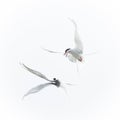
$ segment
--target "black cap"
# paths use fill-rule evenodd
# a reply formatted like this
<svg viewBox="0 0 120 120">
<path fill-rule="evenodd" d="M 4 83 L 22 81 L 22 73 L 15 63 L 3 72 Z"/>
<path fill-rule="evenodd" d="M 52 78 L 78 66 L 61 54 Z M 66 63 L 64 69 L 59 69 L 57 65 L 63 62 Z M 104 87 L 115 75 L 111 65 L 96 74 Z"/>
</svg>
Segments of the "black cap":
<svg viewBox="0 0 120 120">
<path fill-rule="evenodd" d="M 65 50 L 65 53 L 69 50 L 71 49 L 69 48 Z"/>
</svg>

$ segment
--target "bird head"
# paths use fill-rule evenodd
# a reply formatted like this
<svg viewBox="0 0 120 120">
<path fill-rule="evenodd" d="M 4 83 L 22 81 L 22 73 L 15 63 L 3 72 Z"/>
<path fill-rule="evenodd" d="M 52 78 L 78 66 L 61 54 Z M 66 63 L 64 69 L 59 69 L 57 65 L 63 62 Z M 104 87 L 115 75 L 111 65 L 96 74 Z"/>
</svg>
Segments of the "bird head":
<svg viewBox="0 0 120 120">
<path fill-rule="evenodd" d="M 55 81 L 58 79 L 54 78 L 52 79 Z"/>
<path fill-rule="evenodd" d="M 67 55 L 70 51 L 70 48 L 69 48 L 65 50 L 64 55 L 67 56 Z"/>
</svg>

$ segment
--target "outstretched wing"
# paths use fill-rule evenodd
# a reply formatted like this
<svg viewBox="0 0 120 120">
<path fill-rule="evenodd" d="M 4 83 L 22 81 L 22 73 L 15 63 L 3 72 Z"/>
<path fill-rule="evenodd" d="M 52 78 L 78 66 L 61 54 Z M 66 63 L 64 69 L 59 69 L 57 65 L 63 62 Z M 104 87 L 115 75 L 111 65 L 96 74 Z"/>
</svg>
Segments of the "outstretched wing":
<svg viewBox="0 0 120 120">
<path fill-rule="evenodd" d="M 81 40 L 80 39 L 78 32 L 78 30 L 76 22 L 72 19 L 69 18 L 70 21 L 74 24 L 75 28 L 74 38 L 75 44 L 75 48 L 80 50 L 80 52 L 83 52 L 83 45 Z"/>
<path fill-rule="evenodd" d="M 22 63 L 20 63 L 25 69 L 34 74 L 38 76 L 39 77 L 40 77 L 48 81 L 52 81 L 50 80 L 46 77 L 46 76 L 39 72 L 28 67 L 24 64 Z"/>
<path fill-rule="evenodd" d="M 52 84 L 50 83 L 44 83 L 46 84 L 42 84 L 35 87 L 29 90 L 23 97 L 23 99 L 27 96 L 31 94 L 33 94 L 38 92 L 44 88 Z"/>
<path fill-rule="evenodd" d="M 63 53 L 61 52 L 60 52 L 49 50 L 45 48 L 41 47 L 41 49 L 43 49 L 45 51 L 52 53 Z"/>
</svg>

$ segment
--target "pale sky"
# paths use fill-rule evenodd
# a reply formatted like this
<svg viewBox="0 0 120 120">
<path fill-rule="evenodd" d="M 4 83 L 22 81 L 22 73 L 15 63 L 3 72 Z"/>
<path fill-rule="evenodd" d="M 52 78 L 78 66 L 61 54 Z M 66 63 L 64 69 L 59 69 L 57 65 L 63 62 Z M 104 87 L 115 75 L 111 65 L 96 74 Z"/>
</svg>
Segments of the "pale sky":
<svg viewBox="0 0 120 120">
<path fill-rule="evenodd" d="M 120 13 L 119 0 L 44 0 L 5 0 L 0 2 L 0 55 L 1 59 L 0 66 L 0 114 L 0 119 L 3 120 L 71 120 L 120 120 L 120 77 L 119 73 L 120 69 L 120 57 L 119 53 L 120 49 L 119 45 L 120 43 Z M 62 55 L 56 54 L 51 54 L 41 50 L 40 46 L 53 50 L 63 52 L 67 48 L 74 47 L 74 25 L 67 19 L 69 17 L 75 20 L 78 26 L 80 36 L 84 46 L 84 53 L 96 52 L 96 54 L 88 56 L 84 56 L 84 63 L 79 63 L 79 72 L 77 74 L 76 65 Z M 22 100 L 23 95 L 31 88 L 46 81 L 24 70 L 19 64 L 20 61 L 30 67 L 41 72 L 51 79 L 55 77 L 61 81 L 76 84 L 76 86 L 66 86 L 68 93 L 67 95 L 62 89 L 51 86 L 33 95 L 28 96 L 25 100 Z"/>
</svg>

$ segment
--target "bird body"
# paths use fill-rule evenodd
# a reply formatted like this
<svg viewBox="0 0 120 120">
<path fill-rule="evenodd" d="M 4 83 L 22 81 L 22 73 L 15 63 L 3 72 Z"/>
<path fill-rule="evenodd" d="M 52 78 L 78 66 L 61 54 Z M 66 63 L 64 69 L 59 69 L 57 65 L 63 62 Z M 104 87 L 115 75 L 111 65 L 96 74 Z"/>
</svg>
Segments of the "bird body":
<svg viewBox="0 0 120 120">
<path fill-rule="evenodd" d="M 54 78 L 52 83 L 50 83 L 56 86 L 56 87 L 60 87 L 61 84 L 60 81 L 55 78 Z"/>
<path fill-rule="evenodd" d="M 68 54 L 72 55 L 71 56 L 72 61 L 73 59 L 75 60 L 71 62 L 75 62 L 74 61 L 76 62 L 76 60 L 81 61 L 82 61 L 82 54 L 81 56 L 82 52 L 82 51 L 78 49 L 71 49 L 67 52 L 69 53 L 66 53 L 66 58 L 67 56 L 70 61 L 69 57 L 70 59 L 70 56 Z"/>
</svg>

